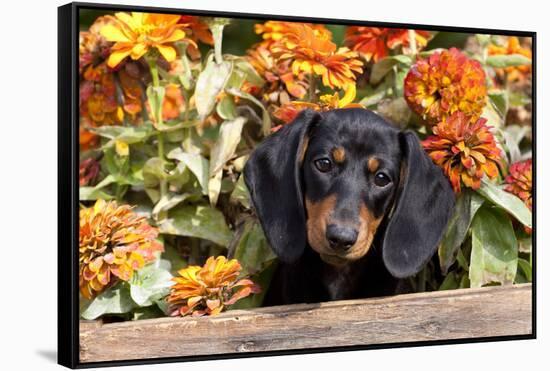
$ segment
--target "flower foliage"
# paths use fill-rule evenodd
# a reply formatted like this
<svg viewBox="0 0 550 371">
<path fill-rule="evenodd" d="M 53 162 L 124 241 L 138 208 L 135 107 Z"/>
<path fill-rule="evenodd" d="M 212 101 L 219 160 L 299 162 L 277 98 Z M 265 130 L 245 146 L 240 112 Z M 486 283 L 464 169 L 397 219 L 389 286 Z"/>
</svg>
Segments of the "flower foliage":
<svg viewBox="0 0 550 371">
<path fill-rule="evenodd" d="M 131 207 L 127 205 L 119 205 L 113 201 L 109 202 L 99 199 L 93 207 L 80 209 L 79 255 L 79 281 L 80 291 L 83 296 L 89 299 L 93 298 L 115 282 L 119 280 L 128 281 L 132 278 L 134 272 L 155 259 L 154 253 L 163 251 L 162 245 L 156 241 L 158 230 L 147 223 L 146 219 L 133 212 Z"/>
<path fill-rule="evenodd" d="M 260 292 L 260 288 L 249 279 L 245 278 L 238 279 L 241 273 L 241 264 L 235 259 L 228 260 L 223 256 L 209 257 L 203 267 L 197 266 L 189 266 L 177 272 L 180 276 L 173 278 L 174 284 L 171 289 L 171 293 L 167 299 L 172 308 L 171 316 L 182 316 L 191 315 L 195 316 L 208 315 L 217 315 L 226 307 L 251 294 Z"/>
<path fill-rule="evenodd" d="M 532 159 L 521 161 L 510 165 L 509 172 L 505 179 L 506 187 L 505 185 L 505 190 L 519 197 L 526 205 L 530 209 L 532 209 Z"/>
<path fill-rule="evenodd" d="M 469 58 L 455 47 L 444 51 L 434 53 L 427 58 L 418 60 L 411 68 L 405 79 L 404 96 L 411 109 L 417 113 L 431 124 L 441 122 L 456 111 L 462 112 L 474 121 L 479 118 L 486 103 L 487 91 L 485 80 L 485 73 L 481 65 L 478 61 Z"/>
<path fill-rule="evenodd" d="M 433 135 L 422 142 L 424 148 L 436 164 L 440 166 L 449 178 L 455 192 L 460 194 L 461 188 L 461 181 L 465 186 L 475 189 L 479 188 L 484 174 L 493 179 L 499 175 L 498 166 L 502 165 L 501 151 L 497 146 L 494 137 L 486 123 L 486 119 L 481 118 L 473 123 L 463 112 L 455 112 L 446 120 L 433 127 Z"/>
<path fill-rule="evenodd" d="M 411 49 L 411 39 L 415 42 L 414 48 L 419 51 L 426 46 L 431 35 L 428 31 L 400 29 L 357 26 L 350 26 L 346 28 L 345 41 L 346 45 L 355 51 L 360 52 L 363 57 L 368 61 L 372 61 L 377 62 L 381 59 L 389 55 L 390 50 L 401 47 L 405 53 Z M 411 32 L 414 36 L 411 38 Z"/>
</svg>

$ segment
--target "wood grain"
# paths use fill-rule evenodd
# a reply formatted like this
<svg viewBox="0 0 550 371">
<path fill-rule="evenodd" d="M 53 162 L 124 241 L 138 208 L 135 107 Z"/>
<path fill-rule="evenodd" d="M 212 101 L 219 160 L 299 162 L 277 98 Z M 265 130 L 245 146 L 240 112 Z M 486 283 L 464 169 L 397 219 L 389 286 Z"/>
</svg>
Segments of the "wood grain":
<svg viewBox="0 0 550 371">
<path fill-rule="evenodd" d="M 532 284 L 524 284 L 505 287 L 493 287 L 412 294 L 381 298 L 341 301 L 313 304 L 304 304 L 229 311 L 216 317 L 188 318 L 167 318 L 106 324 L 95 321 L 82 321 L 80 325 L 80 362 L 87 362 L 181 356 L 188 356 L 342 346 L 450 339 L 459 339 L 509 335 L 527 335 L 532 333 Z"/>
</svg>

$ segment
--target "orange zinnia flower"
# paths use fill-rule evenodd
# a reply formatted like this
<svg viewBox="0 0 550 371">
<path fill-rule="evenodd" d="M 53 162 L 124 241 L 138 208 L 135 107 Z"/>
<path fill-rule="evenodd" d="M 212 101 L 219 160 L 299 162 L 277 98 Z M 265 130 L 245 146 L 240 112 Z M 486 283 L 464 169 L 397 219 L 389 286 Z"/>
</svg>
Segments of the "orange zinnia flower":
<svg viewBox="0 0 550 371">
<path fill-rule="evenodd" d="M 532 160 L 528 158 L 528 160 L 517 162 L 511 165 L 509 169 L 509 173 L 505 180 L 506 185 L 505 190 L 519 197 L 529 209 L 532 209 Z"/>
<path fill-rule="evenodd" d="M 309 102 L 297 101 L 293 101 L 283 105 L 276 110 L 273 115 L 285 124 L 287 124 L 294 120 L 301 111 L 307 109 L 311 109 L 317 111 L 327 111 L 332 109 L 347 108 L 364 108 L 363 106 L 357 103 L 352 103 L 356 95 L 356 88 L 354 84 L 351 84 L 346 87 L 344 96 L 341 99 L 338 93 L 322 95 L 318 104 Z M 280 125 L 273 128 L 272 131 L 277 131 L 283 126 Z"/>
<path fill-rule="evenodd" d="M 267 83 L 264 89 L 264 100 L 276 103 L 286 103 L 289 99 L 289 94 L 294 97 L 301 99 L 306 95 L 309 84 L 305 80 L 305 73 L 300 73 L 295 77 L 290 68 L 291 60 L 278 61 L 273 55 L 269 49 L 260 44 L 247 52 L 247 59 L 260 76 L 264 78 Z"/>
<path fill-rule="evenodd" d="M 532 60 L 532 53 L 530 48 L 526 48 L 521 45 L 518 37 L 513 36 L 507 38 L 507 46 L 500 46 L 492 44 L 488 46 L 488 51 L 489 55 L 508 55 L 517 54 L 522 55 Z M 521 81 L 531 75 L 531 65 L 524 65 L 522 66 L 513 66 L 502 69 L 495 69 L 501 78 L 505 75 L 508 81 Z"/>
<path fill-rule="evenodd" d="M 200 41 L 201 42 L 209 45 L 213 45 L 214 43 L 213 37 L 209 27 L 201 18 L 197 16 L 186 15 L 182 15 L 178 23 L 184 24 L 184 30 L 186 30 L 188 34 L 188 38 L 196 42 Z"/>
<path fill-rule="evenodd" d="M 426 59 L 420 59 L 412 67 L 405 79 L 404 86 L 404 92 L 405 98 L 411 109 L 420 115 L 431 124 L 442 121 L 456 111 L 461 111 L 474 121 L 479 118 L 486 103 L 487 91 L 485 80 L 485 73 L 480 63 L 469 58 L 455 47 L 444 51 L 434 53 Z"/>
<path fill-rule="evenodd" d="M 213 45 L 214 43 L 213 37 L 209 27 L 206 23 L 202 21 L 201 17 L 195 16 L 186 15 L 182 15 L 178 23 L 183 24 L 183 29 L 186 34 L 186 38 L 194 42 L 188 44 L 187 52 L 191 57 L 193 59 L 198 59 L 200 56 L 200 51 L 197 45 L 199 41 L 205 44 L 209 45 Z"/>
<path fill-rule="evenodd" d="M 297 76 L 301 73 L 305 73 L 311 76 L 319 76 L 325 86 L 339 89 L 351 83 L 355 83 L 356 74 L 362 73 L 362 63 L 357 57 L 357 53 L 346 48 L 337 49 L 336 45 L 331 41 L 332 35 L 328 29 L 321 25 L 312 25 L 304 23 L 280 22 L 269 21 L 262 25 L 256 25 L 256 33 L 263 33 L 262 37 L 268 41 L 267 45 L 277 58 L 281 60 L 291 60 L 291 71 Z"/>
<path fill-rule="evenodd" d="M 382 28 L 357 26 L 351 26 L 347 28 L 345 36 L 345 42 L 352 50 L 360 52 L 368 62 L 372 60 L 375 62 L 389 55 L 389 50 L 394 49 L 400 46 L 404 49 L 410 49 L 409 30 L 405 29 Z M 425 47 L 431 35 L 428 31 L 415 30 L 415 39 L 417 51 Z"/>
<path fill-rule="evenodd" d="M 176 57 L 176 51 L 172 43 L 185 39 L 186 34 L 183 30 L 185 24 L 178 24 L 181 15 L 147 13 L 133 12 L 131 14 L 120 12 L 115 14 L 115 17 L 109 16 L 113 24 L 106 24 L 101 29 L 101 34 L 107 41 L 115 42 L 111 49 L 111 53 L 107 62 L 109 67 L 114 68 L 129 55 L 133 60 L 137 60 L 144 56 L 151 48 L 157 49 L 164 58 L 169 62 L 173 61 Z"/>
<path fill-rule="evenodd" d="M 262 24 L 255 24 L 255 30 L 256 34 L 260 34 L 264 41 L 261 45 L 265 47 L 269 46 L 274 42 L 281 40 L 286 34 L 291 32 L 295 24 L 294 22 L 276 21 L 267 21 Z M 322 33 L 328 32 L 324 25 L 320 24 L 303 23 L 307 26 Z"/>
<path fill-rule="evenodd" d="M 228 260 L 223 256 L 209 257 L 203 267 L 197 266 L 189 266 L 178 271 L 179 277 L 173 278 L 174 283 L 167 301 L 171 306 L 171 316 L 202 315 L 217 315 L 226 307 L 251 294 L 260 292 L 260 288 L 249 279 L 239 279 L 241 265 L 236 259 Z"/>
<path fill-rule="evenodd" d="M 474 189 L 478 189 L 482 178 L 485 174 L 492 179 L 498 176 L 499 172 L 498 168 L 501 164 L 501 151 L 497 146 L 494 137 L 486 123 L 486 119 L 482 118 L 472 122 L 463 112 L 455 112 L 446 120 L 433 127 L 433 135 L 425 139 L 422 143 L 425 150 L 436 164 L 441 167 L 450 180 L 456 194 L 461 192 L 461 180 L 464 185 Z"/>
<path fill-rule="evenodd" d="M 162 245 L 156 241 L 158 230 L 148 224 L 145 218 L 134 213 L 128 205 L 118 205 L 115 201 L 107 202 L 101 199 L 96 201 L 94 207 L 80 209 L 79 250 L 80 275 L 79 280 L 80 292 L 85 298 L 92 299 L 118 280 L 129 281 L 132 277 L 134 272 L 155 259 L 154 253 L 163 251 Z"/>
</svg>

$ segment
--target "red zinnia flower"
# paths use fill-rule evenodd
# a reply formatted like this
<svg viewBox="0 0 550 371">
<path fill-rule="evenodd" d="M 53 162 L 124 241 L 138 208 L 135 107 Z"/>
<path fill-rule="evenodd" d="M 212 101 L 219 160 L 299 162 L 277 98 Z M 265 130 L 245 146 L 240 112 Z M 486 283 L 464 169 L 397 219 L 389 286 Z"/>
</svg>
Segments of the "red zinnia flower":
<svg viewBox="0 0 550 371">
<path fill-rule="evenodd" d="M 486 119 L 481 118 L 473 122 L 463 112 L 456 112 L 447 119 L 433 127 L 433 135 L 425 139 L 422 143 L 423 147 L 435 163 L 441 167 L 450 180 L 456 194 L 461 192 L 461 180 L 464 185 L 477 190 L 481 184 L 481 180 L 485 174 L 492 179 L 498 176 L 498 168 L 501 164 L 501 151 L 497 146 L 493 135 L 486 124 Z"/>
<path fill-rule="evenodd" d="M 387 56 L 390 50 L 400 46 L 405 49 L 410 49 L 409 30 L 405 29 L 381 28 L 373 27 L 351 26 L 347 28 L 345 36 L 345 42 L 352 50 L 360 52 L 368 62 L 372 60 L 375 62 Z M 427 31 L 414 30 L 414 36 L 416 44 L 416 48 L 419 50 L 426 46 L 431 34 Z"/>
</svg>

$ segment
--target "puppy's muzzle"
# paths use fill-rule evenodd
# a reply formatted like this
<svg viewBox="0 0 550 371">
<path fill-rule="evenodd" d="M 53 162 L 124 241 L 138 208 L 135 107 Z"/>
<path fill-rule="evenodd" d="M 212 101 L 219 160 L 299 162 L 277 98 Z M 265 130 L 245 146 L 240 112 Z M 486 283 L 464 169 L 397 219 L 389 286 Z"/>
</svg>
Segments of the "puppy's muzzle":
<svg viewBox="0 0 550 371">
<path fill-rule="evenodd" d="M 340 225 L 336 224 L 328 224 L 326 232 L 326 237 L 331 249 L 338 253 L 343 253 L 349 250 L 357 241 L 358 233 L 357 229 L 347 226 Z"/>
</svg>

